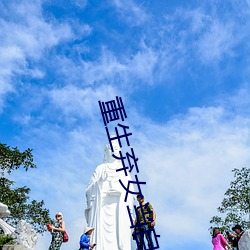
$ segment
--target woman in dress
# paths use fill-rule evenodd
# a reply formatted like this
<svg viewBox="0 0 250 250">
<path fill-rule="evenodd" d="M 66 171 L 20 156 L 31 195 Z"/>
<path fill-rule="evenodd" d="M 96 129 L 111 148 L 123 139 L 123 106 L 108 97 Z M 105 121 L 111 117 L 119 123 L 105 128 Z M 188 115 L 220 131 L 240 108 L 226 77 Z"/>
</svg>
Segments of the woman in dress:
<svg viewBox="0 0 250 250">
<path fill-rule="evenodd" d="M 212 241 L 213 247 L 214 245 L 213 250 L 223 250 L 227 249 L 225 247 L 226 245 L 229 249 L 233 249 L 232 248 L 228 243 L 226 240 L 218 227 L 217 227 L 213 229 Z"/>
<path fill-rule="evenodd" d="M 63 234 L 62 234 L 65 230 L 65 222 L 62 220 L 63 216 L 61 212 L 57 212 L 55 216 L 56 217 L 56 221 L 55 225 L 51 227 L 52 240 L 50 245 L 49 250 L 60 250 L 61 244 L 62 246 L 63 238 Z"/>
</svg>

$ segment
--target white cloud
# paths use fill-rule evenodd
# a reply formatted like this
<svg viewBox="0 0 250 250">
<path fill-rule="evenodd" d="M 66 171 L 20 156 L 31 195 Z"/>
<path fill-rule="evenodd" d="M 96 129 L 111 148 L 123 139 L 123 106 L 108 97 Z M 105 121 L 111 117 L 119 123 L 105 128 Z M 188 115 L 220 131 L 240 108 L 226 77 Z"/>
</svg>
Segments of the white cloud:
<svg viewBox="0 0 250 250">
<path fill-rule="evenodd" d="M 141 25 L 147 21 L 148 17 L 147 13 L 143 10 L 143 8 L 136 4 L 133 0 L 129 0 L 125 2 L 120 0 L 113 0 L 113 4 L 114 4 L 121 17 L 132 26 L 137 26 Z"/>
<path fill-rule="evenodd" d="M 101 101 L 106 100 L 112 98 L 116 96 L 116 89 L 109 85 L 102 85 L 94 89 L 89 87 L 85 88 L 76 87 L 72 85 L 70 85 L 60 89 L 54 89 L 49 92 L 48 95 L 54 107 L 59 108 L 66 116 L 75 117 L 84 117 L 85 119 L 90 118 L 96 117 L 97 109 L 99 100 Z"/>
<path fill-rule="evenodd" d="M 208 231 L 210 218 L 217 213 L 216 210 L 222 200 L 224 193 L 233 177 L 231 171 L 234 168 L 240 168 L 244 166 L 248 166 L 250 158 L 249 155 L 250 150 L 249 139 L 250 133 L 249 126 L 250 120 L 245 118 L 227 119 L 227 111 L 221 108 L 209 107 L 207 108 L 200 108 L 190 109 L 189 113 L 182 117 L 178 117 L 167 124 L 162 126 L 143 121 L 141 125 L 139 118 L 135 122 L 140 124 L 140 130 L 134 131 L 133 136 L 138 138 L 135 149 L 139 156 L 140 181 L 147 181 L 147 185 L 141 188 L 146 190 L 148 200 L 155 204 L 156 209 L 158 213 L 158 230 L 163 234 L 167 235 L 171 233 L 171 239 L 164 237 L 161 241 L 166 241 L 173 246 L 180 236 L 184 242 L 193 241 L 201 242 L 210 237 Z M 187 228 L 195 228 L 196 233 L 195 235 Z"/>
<path fill-rule="evenodd" d="M 111 83 L 128 88 L 134 81 L 139 82 L 136 80 L 141 80 L 149 84 L 153 83 L 154 75 L 154 70 L 158 61 L 158 54 L 152 49 L 148 47 L 142 42 L 141 45 L 141 49 L 134 54 L 129 56 L 125 55 L 119 58 L 117 57 L 110 51 L 103 47 L 99 60 L 94 62 L 90 62 L 82 61 L 83 67 L 82 73 L 85 83 L 90 84 L 110 82 Z"/>
<path fill-rule="evenodd" d="M 74 0 L 74 4 L 80 8 L 83 9 L 85 8 L 87 4 L 87 0 Z"/>
<path fill-rule="evenodd" d="M 170 67 L 173 62 L 174 66 L 173 69 L 178 68 L 178 64 L 185 68 L 189 66 L 190 61 L 196 60 L 209 65 L 216 64 L 226 58 L 234 57 L 237 46 L 242 40 L 242 39 L 246 34 L 242 35 L 243 31 L 235 30 L 239 25 L 236 19 L 232 18 L 228 19 L 215 11 L 217 10 L 211 11 L 201 6 L 202 7 L 190 9 L 177 8 L 176 12 L 171 15 L 165 16 L 165 22 L 161 22 L 159 25 L 160 30 L 159 32 L 161 40 L 160 40 L 159 45 L 162 49 L 167 51 L 168 55 L 170 54 L 173 59 Z"/>
<path fill-rule="evenodd" d="M 198 49 L 198 51 L 201 57 L 199 58 L 205 63 L 209 63 L 213 61 L 213 60 L 218 61 L 219 61 L 226 56 L 232 56 L 233 48 L 235 45 L 237 41 L 236 37 L 234 35 L 234 29 L 232 25 L 230 24 L 224 24 L 218 21 L 214 20 L 211 24 L 211 25 L 206 31 L 200 38 L 197 43 Z"/>
<path fill-rule="evenodd" d="M 3 98 L 5 94 L 9 92 L 14 91 L 14 89 L 10 82 L 11 81 L 11 77 L 15 68 L 17 68 L 17 72 L 18 71 L 22 70 L 20 68 L 18 69 L 19 64 L 25 64 L 25 61 L 23 53 L 19 47 L 15 46 L 7 46 L 3 47 L 0 47 L 0 111 L 1 113 L 4 102 Z"/>
<path fill-rule="evenodd" d="M 60 42 L 72 38 L 73 34 L 69 25 L 65 24 L 59 24 L 47 21 L 42 15 L 42 10 L 39 1 L 31 3 L 23 1 L 17 3 L 10 3 L 3 6 L 3 13 L 11 13 L 10 17 L 0 19 L 1 30 L 0 35 L 1 42 L 0 49 L 0 79 L 1 85 L 0 94 L 2 98 L 5 93 L 15 90 L 13 78 L 16 74 L 21 75 L 30 75 L 35 78 L 40 78 L 44 76 L 44 72 L 40 69 L 34 66 L 34 69 L 28 65 L 28 60 L 32 59 L 34 64 L 40 58 L 44 55 L 46 49 L 50 48 L 58 44 Z M 3 101 L 0 105 L 2 109 Z"/>
<path fill-rule="evenodd" d="M 223 104 L 227 103 L 227 106 L 235 112 L 239 114 L 249 114 L 249 109 L 248 109 L 250 102 L 250 92 L 249 83 L 243 83 L 241 87 L 236 90 L 234 94 L 227 98 L 223 98 L 225 97 L 223 95 L 221 99 L 220 97 L 220 103 Z"/>
<path fill-rule="evenodd" d="M 191 31 L 195 33 L 197 32 L 199 33 L 207 24 L 211 20 L 211 16 L 205 14 L 202 10 L 203 9 L 195 9 L 186 13 L 186 16 L 190 18 L 191 24 Z"/>
<path fill-rule="evenodd" d="M 1 37 L 4 42 L 1 43 L 2 47 L 9 46 L 13 46 L 17 47 L 22 51 L 24 55 L 28 57 L 37 58 L 41 56 L 44 51 L 44 49 L 49 48 L 57 44 L 62 40 L 72 38 L 73 34 L 72 35 L 71 28 L 66 24 L 57 24 L 50 20 L 50 22 L 46 21 L 42 15 L 42 10 L 40 4 L 34 3 L 33 4 L 22 2 L 14 6 L 10 6 L 8 11 L 12 12 L 12 19 L 8 20 L 1 20 Z"/>
<path fill-rule="evenodd" d="M 142 49 L 135 54 L 128 63 L 128 76 L 131 76 L 131 78 L 141 79 L 148 83 L 149 84 L 154 82 L 154 72 L 155 68 L 159 62 L 159 57 L 158 52 L 154 51 L 153 49 L 148 47 L 144 44 L 142 44 Z"/>
<path fill-rule="evenodd" d="M 88 62 L 84 61 L 82 62 L 83 66 L 83 72 L 84 76 L 83 76 L 86 83 L 91 84 L 101 82 L 110 81 L 114 81 L 114 78 L 118 75 L 123 74 L 123 72 L 126 72 L 126 65 L 118 61 L 118 60 L 111 52 L 104 48 L 103 47 L 100 57 L 98 61 L 94 62 Z"/>
</svg>

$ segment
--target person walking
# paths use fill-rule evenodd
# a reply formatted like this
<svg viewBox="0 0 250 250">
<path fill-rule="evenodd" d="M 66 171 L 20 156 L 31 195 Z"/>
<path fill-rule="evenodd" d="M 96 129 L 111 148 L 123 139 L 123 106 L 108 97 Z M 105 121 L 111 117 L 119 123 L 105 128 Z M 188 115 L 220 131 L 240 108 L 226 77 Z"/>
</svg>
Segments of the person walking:
<svg viewBox="0 0 250 250">
<path fill-rule="evenodd" d="M 212 243 L 214 247 L 213 246 L 213 250 L 223 250 L 227 249 L 224 247 L 226 246 L 231 250 L 232 250 L 232 248 L 228 242 L 226 240 L 223 235 L 224 234 L 221 234 L 220 228 L 216 227 L 214 229 L 213 227 Z"/>
<path fill-rule="evenodd" d="M 90 244 L 90 236 L 94 229 L 93 227 L 86 227 L 86 230 L 85 228 L 84 232 L 80 238 L 80 249 L 78 250 L 90 250 L 88 249 L 92 250 L 95 247 L 96 243 L 92 244 Z"/>
<path fill-rule="evenodd" d="M 54 226 L 53 225 L 50 227 L 50 231 L 52 235 L 52 238 L 51 243 L 49 249 L 50 250 L 60 250 L 61 244 L 62 246 L 63 238 L 63 234 L 62 234 L 66 229 L 65 222 L 62 220 L 63 216 L 61 212 L 57 212 L 55 216 L 56 220 L 56 222 Z"/>
</svg>

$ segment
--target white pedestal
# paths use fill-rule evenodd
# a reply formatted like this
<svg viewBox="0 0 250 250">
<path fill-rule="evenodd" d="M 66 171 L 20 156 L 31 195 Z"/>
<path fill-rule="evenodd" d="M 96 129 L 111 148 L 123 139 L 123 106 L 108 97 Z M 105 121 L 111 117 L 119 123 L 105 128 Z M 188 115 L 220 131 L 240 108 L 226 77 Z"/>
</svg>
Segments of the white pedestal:
<svg viewBox="0 0 250 250">
<path fill-rule="evenodd" d="M 26 250 L 23 246 L 19 245 L 6 245 L 2 247 L 2 250 Z"/>
</svg>

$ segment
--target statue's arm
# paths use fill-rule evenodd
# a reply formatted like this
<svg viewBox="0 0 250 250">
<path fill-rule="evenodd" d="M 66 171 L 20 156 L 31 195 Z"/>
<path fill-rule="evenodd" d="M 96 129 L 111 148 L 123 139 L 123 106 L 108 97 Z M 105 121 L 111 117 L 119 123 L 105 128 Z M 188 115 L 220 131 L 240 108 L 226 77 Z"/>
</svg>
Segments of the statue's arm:
<svg viewBox="0 0 250 250">
<path fill-rule="evenodd" d="M 95 180 L 93 176 L 92 176 L 90 180 L 86 189 L 86 193 L 87 207 L 88 209 L 91 205 L 91 201 L 93 200 L 94 196 L 95 184 Z"/>
<path fill-rule="evenodd" d="M 90 208 L 92 204 L 91 204 L 95 198 L 96 194 L 97 194 L 100 183 L 100 181 L 102 177 L 102 169 L 100 164 L 96 169 L 95 171 L 91 177 L 86 189 L 86 195 L 87 203 L 87 207 Z"/>
</svg>

